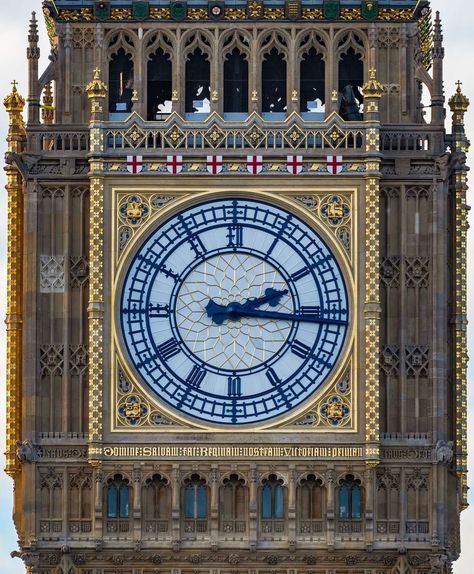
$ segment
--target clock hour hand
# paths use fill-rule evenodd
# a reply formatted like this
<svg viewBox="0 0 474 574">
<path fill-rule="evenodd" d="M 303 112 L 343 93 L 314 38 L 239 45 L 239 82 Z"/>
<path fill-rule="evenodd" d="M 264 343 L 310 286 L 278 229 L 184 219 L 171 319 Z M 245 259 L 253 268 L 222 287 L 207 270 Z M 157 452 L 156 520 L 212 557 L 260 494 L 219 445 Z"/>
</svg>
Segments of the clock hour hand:
<svg viewBox="0 0 474 574">
<path fill-rule="evenodd" d="M 254 298 L 248 299 L 244 304 L 236 303 L 232 303 L 225 306 L 217 304 L 211 299 L 206 306 L 207 313 L 208 317 L 212 318 L 213 322 L 217 324 L 222 324 L 226 319 L 237 320 L 243 315 L 238 311 L 241 309 L 253 309 L 267 303 L 271 306 L 277 305 L 282 297 L 288 293 L 288 290 L 278 291 L 272 288 L 267 288 L 265 291 L 265 296 L 258 298 Z M 238 305 L 238 309 L 234 308 Z"/>
<path fill-rule="evenodd" d="M 258 298 L 250 298 L 245 302 L 240 305 L 245 308 L 256 308 L 267 303 L 271 306 L 275 306 L 279 304 L 280 300 L 284 295 L 288 294 L 288 289 L 278 291 L 270 287 L 265 290 L 265 296 Z"/>
</svg>

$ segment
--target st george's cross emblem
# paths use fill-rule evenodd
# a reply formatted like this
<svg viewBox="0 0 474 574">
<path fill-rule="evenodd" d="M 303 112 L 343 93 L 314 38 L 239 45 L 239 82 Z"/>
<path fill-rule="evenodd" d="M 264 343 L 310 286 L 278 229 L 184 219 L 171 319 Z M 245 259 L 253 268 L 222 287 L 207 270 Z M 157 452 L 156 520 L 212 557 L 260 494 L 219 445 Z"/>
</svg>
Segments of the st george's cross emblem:
<svg viewBox="0 0 474 574">
<path fill-rule="evenodd" d="M 178 174 L 182 171 L 183 165 L 183 160 L 181 155 L 168 155 L 167 158 L 167 171 L 172 174 Z"/>
<path fill-rule="evenodd" d="M 131 156 L 127 156 L 127 170 L 128 172 L 133 174 L 137 174 L 141 172 L 143 168 L 143 157 L 141 156 L 137 156 L 129 155 Z"/>
<path fill-rule="evenodd" d="M 248 172 L 254 175 L 258 174 L 262 171 L 263 167 L 263 160 L 262 156 L 258 155 L 257 156 L 253 155 L 248 155 L 247 158 L 247 168 Z"/>
<path fill-rule="evenodd" d="M 222 170 L 223 163 L 222 160 L 222 156 L 207 156 L 207 171 L 213 175 L 219 174 Z"/>
<path fill-rule="evenodd" d="M 290 174 L 294 175 L 298 175 L 302 171 L 303 165 L 303 157 L 299 155 L 295 156 L 291 155 L 287 155 L 287 170 Z"/>
<path fill-rule="evenodd" d="M 326 164 L 328 172 L 333 175 L 336 175 L 342 172 L 343 166 L 343 160 L 342 156 L 327 156 L 327 164 Z"/>
</svg>

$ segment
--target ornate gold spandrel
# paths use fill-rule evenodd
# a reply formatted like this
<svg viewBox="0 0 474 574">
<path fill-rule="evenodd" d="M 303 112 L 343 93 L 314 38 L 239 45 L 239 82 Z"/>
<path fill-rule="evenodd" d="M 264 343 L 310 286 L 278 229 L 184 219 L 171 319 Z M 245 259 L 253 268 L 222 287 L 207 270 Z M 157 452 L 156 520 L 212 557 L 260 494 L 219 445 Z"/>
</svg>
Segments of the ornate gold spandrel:
<svg viewBox="0 0 474 574">
<path fill-rule="evenodd" d="M 452 130 L 454 142 L 453 153 L 457 160 L 451 183 L 454 206 L 455 231 L 454 246 L 455 271 L 454 276 L 454 302 L 452 314 L 452 323 L 454 327 L 454 359 L 455 403 L 455 443 L 455 468 L 461 482 L 461 497 L 460 504 L 462 510 L 468 506 L 467 463 L 467 368 L 468 361 L 467 346 L 467 233 L 469 228 L 468 219 L 468 209 L 466 198 L 468 188 L 467 179 L 466 154 L 469 148 L 469 141 L 465 135 L 464 124 L 464 116 L 468 109 L 470 103 L 467 97 L 463 94 L 460 81 L 454 94 L 448 102 L 452 113 Z"/>
<path fill-rule="evenodd" d="M 114 402 L 113 408 L 114 412 L 114 419 L 113 430 L 130 430 L 136 428 L 143 430 L 157 430 L 161 428 L 178 427 L 182 427 L 189 428 L 169 416 L 160 410 L 131 380 L 126 374 L 118 359 L 116 360 L 115 379 Z"/>
<path fill-rule="evenodd" d="M 5 470 L 12 477 L 19 471 L 20 467 L 16 454 L 16 441 L 21 440 L 22 414 L 21 410 L 22 398 L 22 335 L 23 243 L 23 184 L 21 174 L 13 164 L 9 163 L 5 168 L 7 178 L 8 208 L 7 216 L 8 220 L 7 240 L 8 244 L 7 263 L 7 312 L 6 316 L 7 348 L 6 371 L 6 466 Z M 10 93 L 4 100 L 4 105 L 9 115 L 8 146 L 8 152 L 17 154 L 23 152 L 25 139 L 25 126 L 22 114 L 25 104 L 25 100 L 18 92 L 16 82 L 12 82 L 12 89 Z"/>
<path fill-rule="evenodd" d="M 307 208 L 310 212 L 318 218 L 337 240 L 351 263 L 354 264 L 353 215 L 353 193 L 338 192 L 329 194 L 325 193 L 302 195 L 293 196 L 293 200 Z"/>
<path fill-rule="evenodd" d="M 335 384 L 330 386 L 318 400 L 301 416 L 291 422 L 287 427 L 297 427 L 303 430 L 306 428 L 314 429 L 316 428 L 337 430 L 341 429 L 348 430 L 355 430 L 355 398 L 356 394 L 353 392 L 354 376 L 352 366 L 350 363 Z"/>
<path fill-rule="evenodd" d="M 162 193 L 119 193 L 116 195 L 117 231 L 116 240 L 116 262 L 120 260 L 128 245 L 140 228 L 166 206 L 179 198 L 175 196 Z"/>
</svg>

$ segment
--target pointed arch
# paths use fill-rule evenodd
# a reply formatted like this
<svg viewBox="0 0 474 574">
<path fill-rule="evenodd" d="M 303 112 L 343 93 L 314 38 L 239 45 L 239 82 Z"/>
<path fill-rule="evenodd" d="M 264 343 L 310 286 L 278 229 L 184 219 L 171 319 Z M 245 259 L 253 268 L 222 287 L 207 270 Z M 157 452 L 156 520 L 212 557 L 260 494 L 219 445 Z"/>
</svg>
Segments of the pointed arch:
<svg viewBox="0 0 474 574">
<path fill-rule="evenodd" d="M 201 474 L 195 472 L 185 477 L 182 484 L 182 535 L 184 539 L 191 540 L 200 538 L 207 533 L 208 529 L 209 501 L 209 488 L 207 479 Z"/>
<path fill-rule="evenodd" d="M 298 532 L 303 536 L 311 537 L 316 534 L 323 532 L 324 528 L 324 523 L 323 519 L 326 514 L 326 491 L 323 485 L 324 481 L 322 477 L 315 473 L 306 473 L 297 481 L 297 491 L 296 495 L 297 503 Z"/>
<path fill-rule="evenodd" d="M 135 63 L 135 51 L 136 41 L 132 33 L 121 31 L 116 32 L 107 37 L 108 82 L 109 110 L 110 113 L 130 113 L 132 110 L 132 101 L 134 85 Z"/>
<path fill-rule="evenodd" d="M 367 45 L 366 38 L 352 30 L 350 32 L 342 31 L 336 35 L 334 41 L 336 61 L 338 62 L 337 80 L 338 102 L 338 111 L 342 118 L 347 121 L 358 121 L 362 119 L 363 109 L 363 87 L 366 75 L 365 66 L 367 50 Z"/>
<path fill-rule="evenodd" d="M 297 38 L 297 57 L 299 81 L 299 89 L 300 113 L 324 113 L 325 109 L 326 91 L 326 74 L 327 44 L 324 37 L 318 32 L 311 31 L 305 34 L 299 34 Z"/>
<path fill-rule="evenodd" d="M 220 525 L 220 530 L 226 534 L 241 535 L 245 533 L 247 529 L 247 522 L 248 490 L 245 479 L 239 473 L 229 473 L 222 481 L 219 491 Z"/>
</svg>

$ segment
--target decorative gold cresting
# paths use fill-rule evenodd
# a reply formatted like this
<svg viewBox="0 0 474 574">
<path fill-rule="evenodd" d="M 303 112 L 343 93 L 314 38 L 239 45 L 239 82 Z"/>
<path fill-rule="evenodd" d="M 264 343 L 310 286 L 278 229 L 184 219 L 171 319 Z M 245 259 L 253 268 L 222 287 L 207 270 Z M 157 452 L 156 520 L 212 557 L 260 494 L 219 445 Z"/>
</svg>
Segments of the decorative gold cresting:
<svg viewBox="0 0 474 574">
<path fill-rule="evenodd" d="M 7 272 L 7 313 L 6 318 L 7 344 L 7 361 L 6 384 L 7 400 L 6 471 L 12 477 L 20 468 L 16 453 L 16 441 L 21 439 L 21 411 L 22 393 L 21 388 L 22 382 L 21 375 L 22 353 L 22 298 L 23 236 L 23 188 L 22 177 L 19 171 L 13 164 L 9 163 L 5 169 L 7 177 L 8 209 L 8 249 Z M 17 92 L 17 84 L 14 80 L 12 91 L 4 100 L 5 107 L 9 115 L 8 152 L 18 154 L 24 150 L 25 134 L 25 126 L 22 114 L 25 104 L 25 99 Z"/>
<path fill-rule="evenodd" d="M 464 126 L 464 115 L 467 111 L 470 103 L 468 98 L 464 95 L 461 89 L 461 82 L 457 82 L 456 94 L 448 101 L 452 114 L 453 154 L 458 161 L 453 162 L 455 167 L 452 177 L 452 191 L 454 198 L 456 232 L 454 250 L 455 267 L 454 282 L 454 306 L 452 320 L 455 344 L 454 374 L 456 405 L 456 471 L 461 481 L 461 510 L 468 506 L 467 496 L 468 492 L 467 479 L 467 365 L 468 361 L 467 346 L 467 256 L 468 207 L 466 203 L 467 180 L 466 154 L 469 149 L 469 141 L 466 136 Z"/>
</svg>

